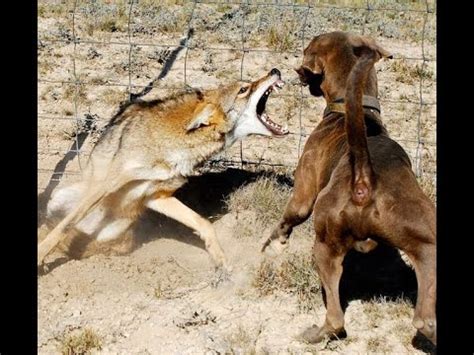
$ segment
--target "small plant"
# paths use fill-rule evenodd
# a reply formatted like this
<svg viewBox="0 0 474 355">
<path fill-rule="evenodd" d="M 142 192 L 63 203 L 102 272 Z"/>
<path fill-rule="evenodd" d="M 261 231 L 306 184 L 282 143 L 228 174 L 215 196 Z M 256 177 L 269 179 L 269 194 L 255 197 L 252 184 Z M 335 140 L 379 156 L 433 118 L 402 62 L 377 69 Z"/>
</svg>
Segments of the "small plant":
<svg viewBox="0 0 474 355">
<path fill-rule="evenodd" d="M 279 265 L 269 261 L 264 261 L 256 271 L 252 284 L 257 290 L 260 295 L 268 295 L 278 290 L 287 291 L 296 295 L 298 300 L 299 307 L 304 311 L 315 309 L 315 306 L 319 300 L 321 289 L 320 281 L 312 263 L 310 256 L 292 255 L 290 258 L 284 261 Z"/>
<path fill-rule="evenodd" d="M 227 335 L 224 339 L 228 344 L 230 348 L 230 354 L 235 355 L 245 354 L 246 355 L 256 355 L 256 342 L 258 337 L 254 336 L 248 331 L 241 325 L 239 325 L 236 331 Z"/>
<path fill-rule="evenodd" d="M 230 5 L 226 4 L 218 4 L 216 8 L 216 11 L 224 13 L 229 11 L 233 9 L 232 8 Z"/>
<path fill-rule="evenodd" d="M 110 32 L 123 32 L 127 30 L 129 21 L 128 16 L 129 8 L 125 1 L 118 1 L 115 5 L 116 7 L 114 12 L 103 16 L 98 16 L 93 14 L 89 15 L 84 24 L 85 28 L 85 32 L 91 37 L 95 31 Z"/>
<path fill-rule="evenodd" d="M 425 66 L 416 64 L 414 70 L 415 72 L 418 77 L 424 79 L 422 80 L 429 79 L 433 79 L 434 75 L 434 73 Z"/>
<path fill-rule="evenodd" d="M 263 230 L 268 226 L 274 225 L 281 217 L 283 213 L 291 192 L 291 187 L 281 183 L 273 176 L 264 176 L 259 178 L 255 181 L 242 187 L 229 196 L 226 202 L 228 210 L 237 214 L 236 238 L 257 236 L 260 237 Z"/>
<path fill-rule="evenodd" d="M 294 32 L 286 23 L 281 26 L 274 26 L 269 29 L 267 37 L 267 43 L 269 47 L 275 50 L 280 51 L 287 51 L 294 47 L 295 42 L 292 33 Z"/>
<path fill-rule="evenodd" d="M 101 350 L 102 346 L 102 340 L 93 330 L 89 328 L 85 328 L 77 332 L 72 332 L 64 336 L 61 342 L 60 352 L 64 355 L 82 355 L 91 354 L 90 350 L 94 349 Z"/>
<path fill-rule="evenodd" d="M 382 298 L 375 298 L 369 302 L 363 303 L 364 313 L 366 316 L 370 327 L 374 327 L 378 326 L 381 321 L 385 318 L 392 320 L 390 321 L 401 320 L 407 320 L 411 318 L 413 313 L 413 306 L 410 301 L 403 298 L 400 298 L 394 301 L 389 301 L 385 298 L 381 297 Z"/>
<path fill-rule="evenodd" d="M 38 5 L 38 17 L 41 18 L 55 18 L 53 17 L 59 18 L 65 16 L 66 13 L 68 9 L 67 8 L 67 4 L 42 3 Z"/>
<path fill-rule="evenodd" d="M 119 89 L 110 89 L 111 88 L 104 90 L 104 91 L 101 96 L 103 101 L 109 104 L 115 105 L 126 99 L 126 93 Z"/>
<path fill-rule="evenodd" d="M 85 85 L 81 83 L 76 85 L 74 84 L 67 84 L 66 88 L 64 90 L 63 99 L 66 100 L 73 102 L 75 101 L 80 104 L 83 104 L 88 102 L 87 94 L 86 92 Z"/>
<path fill-rule="evenodd" d="M 432 203 L 436 203 L 436 189 L 435 180 L 431 177 L 429 177 L 425 175 L 425 176 L 417 178 L 419 184 L 424 193 L 434 202 Z"/>
<path fill-rule="evenodd" d="M 385 353 L 391 350 L 389 348 L 385 339 L 379 336 L 373 336 L 367 340 L 367 352 L 372 353 Z"/>
<path fill-rule="evenodd" d="M 391 63 L 390 68 L 392 72 L 396 73 L 395 80 L 399 82 L 407 84 L 412 85 L 421 79 L 425 80 L 428 79 L 433 79 L 434 73 L 425 66 L 417 64 L 418 65 L 413 66 L 409 64 L 406 59 L 401 59 L 399 60 L 395 60 Z"/>
</svg>

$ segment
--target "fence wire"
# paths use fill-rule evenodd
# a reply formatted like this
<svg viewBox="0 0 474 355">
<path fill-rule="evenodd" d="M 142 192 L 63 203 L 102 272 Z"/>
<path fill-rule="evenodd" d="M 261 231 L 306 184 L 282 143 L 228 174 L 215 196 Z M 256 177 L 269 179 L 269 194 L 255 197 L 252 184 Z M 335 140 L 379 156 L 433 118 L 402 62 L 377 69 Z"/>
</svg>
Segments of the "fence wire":
<svg viewBox="0 0 474 355">
<path fill-rule="evenodd" d="M 65 18 L 70 20 L 70 27 L 60 27 L 60 36 L 52 35 L 47 25 L 54 16 L 45 17 L 45 25 L 38 28 L 38 50 L 60 51 L 72 44 L 72 51 L 60 55 L 71 58 L 71 69 L 66 66 L 61 68 L 63 72 L 70 72 L 70 78 L 51 78 L 46 71 L 39 74 L 38 85 L 75 87 L 72 97 L 54 98 L 58 101 L 72 102 L 72 111 L 61 115 L 54 107 L 39 100 L 38 118 L 39 130 L 44 129 L 46 138 L 39 137 L 39 176 L 39 190 L 52 189 L 64 176 L 79 176 L 85 164 L 83 155 L 87 155 L 91 145 L 85 143 L 87 134 L 92 132 L 97 122 L 98 112 L 80 112 L 81 102 L 84 91 L 90 92 L 102 88 L 126 90 L 128 98 L 148 85 L 137 83 L 132 69 L 141 64 L 135 62 L 134 53 L 142 47 L 165 51 L 171 48 L 182 47 L 184 53 L 182 79 L 181 83 L 171 83 L 165 80 L 155 82 L 153 87 L 161 91 L 183 90 L 191 84 L 190 76 L 191 52 L 197 50 L 207 53 L 222 52 L 239 53 L 238 80 L 245 80 L 246 58 L 254 54 L 269 58 L 273 56 L 299 56 L 300 62 L 303 50 L 314 35 L 327 31 L 314 31 L 318 16 L 343 16 L 354 11 L 358 13 L 354 23 L 363 22 L 361 28 L 340 28 L 379 38 L 379 33 L 389 26 L 391 17 L 413 14 L 423 16 L 421 27 L 412 30 L 420 36 L 419 44 L 421 56 L 400 54 L 394 49 L 394 60 L 401 60 L 405 63 L 421 62 L 421 67 L 416 67 L 420 77 L 409 85 L 418 90 L 418 98 L 400 95 L 399 99 L 381 96 L 382 116 L 392 107 L 408 107 L 408 113 L 401 113 L 399 119 L 412 122 L 417 137 L 405 137 L 403 128 L 398 132 L 388 133 L 409 151 L 417 177 L 435 179 L 436 171 L 435 161 L 436 142 L 425 135 L 426 125 L 435 126 L 435 121 L 424 122 L 424 111 L 437 108 L 435 99 L 425 99 L 429 90 L 425 73 L 429 64 L 435 62 L 435 54 L 426 50 L 426 37 L 434 38 L 434 29 L 427 24 L 435 15 L 434 4 L 427 0 L 411 1 L 368 0 L 360 1 L 249 1 L 181 1 L 155 2 L 156 8 L 165 11 L 168 3 L 182 5 L 178 11 L 189 12 L 189 17 L 176 32 L 182 34 L 194 28 L 207 28 L 208 32 L 200 33 L 199 40 L 192 38 L 182 44 L 151 39 L 141 41 L 133 33 L 133 25 L 144 21 L 136 15 L 137 7 L 149 4 L 151 0 L 105 1 L 87 1 L 75 0 L 61 3 L 45 0 L 38 3 L 44 7 L 44 12 L 66 6 Z M 247 151 L 256 149 L 241 141 L 236 153 L 220 155 L 209 162 L 206 168 L 235 167 L 246 169 L 266 168 L 291 170 L 295 168 L 304 146 L 305 140 L 317 123 L 307 124 L 309 114 L 316 120 L 322 113 L 322 109 L 309 112 L 305 105 L 318 99 L 311 97 L 304 87 L 295 85 L 293 92 L 279 93 L 278 97 L 283 100 L 296 100 L 297 109 L 292 115 L 297 124 L 290 127 L 289 137 L 295 137 L 296 155 L 289 157 L 284 146 L 282 151 L 288 159 L 284 161 L 267 152 L 272 151 L 270 140 L 259 141 L 259 150 L 247 156 Z M 86 79 L 78 71 L 78 46 L 123 47 L 128 49 L 126 66 L 127 82 L 108 82 L 98 77 Z M 252 44 L 249 28 L 251 9 L 263 12 L 278 9 L 294 13 L 288 28 L 288 34 L 298 28 L 295 44 L 287 48 L 275 48 Z M 96 12 L 100 7 L 117 9 L 121 5 L 125 10 L 117 16 L 126 17 L 126 24 L 122 30 L 114 27 L 115 18 L 105 11 L 103 16 L 110 16 L 110 33 L 126 32 L 127 40 L 115 39 L 113 35 L 90 39 L 84 36 L 83 23 L 79 23 L 78 16 L 82 18 L 89 8 Z M 222 9 L 224 21 L 240 16 L 240 26 L 231 29 L 239 39 L 239 43 L 220 43 L 217 47 L 210 39 L 213 29 L 199 13 L 203 6 Z M 61 122 L 74 122 L 74 132 L 69 132 L 69 147 L 59 144 L 50 144 L 52 132 L 61 132 Z M 375 30 L 367 28 L 375 22 L 373 14 L 386 19 Z M 399 46 L 410 41 L 402 41 L 395 38 L 392 42 Z M 94 19 L 94 23 L 103 22 L 98 14 Z M 282 23 L 275 25 L 278 31 L 283 27 Z M 105 121 L 109 118 L 101 114 L 101 119 Z M 72 166 L 77 159 L 77 167 Z M 146 73 L 153 76 L 157 73 Z"/>
</svg>

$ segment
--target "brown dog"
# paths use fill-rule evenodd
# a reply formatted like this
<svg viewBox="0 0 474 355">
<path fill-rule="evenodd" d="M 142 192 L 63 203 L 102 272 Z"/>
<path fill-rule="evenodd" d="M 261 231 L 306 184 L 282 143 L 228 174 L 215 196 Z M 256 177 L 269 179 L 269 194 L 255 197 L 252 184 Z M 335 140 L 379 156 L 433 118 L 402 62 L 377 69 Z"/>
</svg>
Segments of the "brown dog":
<svg viewBox="0 0 474 355">
<path fill-rule="evenodd" d="M 327 312 L 324 326 L 308 328 L 302 335 L 309 342 L 319 342 L 326 336 L 340 336 L 344 334 L 344 316 L 339 297 L 339 282 L 343 271 L 342 262 L 347 252 L 351 249 L 367 252 L 375 248 L 378 242 L 384 242 L 404 251 L 413 262 L 418 282 L 418 294 L 413 324 L 436 345 L 436 250 L 435 207 L 418 185 L 409 158 L 401 146 L 390 138 L 380 119 L 380 109 L 377 98 L 378 92 L 374 63 L 383 57 L 392 57 L 371 38 L 340 32 L 334 32 L 315 37 L 304 51 L 303 65 L 297 70 L 303 85 L 309 85 L 310 92 L 315 96 L 324 96 L 327 103 L 324 118 L 308 139 L 296 170 L 294 190 L 279 224 L 264 244 L 263 249 L 270 244 L 281 249 L 286 243 L 294 227 L 305 221 L 313 210 L 316 235 L 314 247 L 314 262 L 326 294 Z"/>
</svg>

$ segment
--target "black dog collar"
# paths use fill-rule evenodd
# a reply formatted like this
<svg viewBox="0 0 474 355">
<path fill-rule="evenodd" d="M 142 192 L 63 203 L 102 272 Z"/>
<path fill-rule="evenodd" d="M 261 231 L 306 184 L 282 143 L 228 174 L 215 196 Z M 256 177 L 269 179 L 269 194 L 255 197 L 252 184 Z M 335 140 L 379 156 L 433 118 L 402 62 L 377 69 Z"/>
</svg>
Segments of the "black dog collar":
<svg viewBox="0 0 474 355">
<path fill-rule="evenodd" d="M 324 111 L 323 117 L 325 117 L 331 113 L 336 112 L 341 113 L 345 113 L 345 107 L 344 98 L 338 98 L 327 105 Z M 378 99 L 372 96 L 364 95 L 362 105 L 365 109 L 374 110 L 379 114 L 381 113 L 380 103 L 379 103 Z"/>
</svg>

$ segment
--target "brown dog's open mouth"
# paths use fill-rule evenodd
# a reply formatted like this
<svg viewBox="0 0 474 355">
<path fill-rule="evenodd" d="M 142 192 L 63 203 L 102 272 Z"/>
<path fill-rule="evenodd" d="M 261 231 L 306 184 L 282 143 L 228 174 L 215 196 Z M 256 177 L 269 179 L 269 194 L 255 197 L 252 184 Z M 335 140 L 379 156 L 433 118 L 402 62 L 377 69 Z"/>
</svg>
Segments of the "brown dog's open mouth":
<svg viewBox="0 0 474 355">
<path fill-rule="evenodd" d="M 264 112 L 265 110 L 266 104 L 268 97 L 273 90 L 277 90 L 283 88 L 284 82 L 279 79 L 268 88 L 264 93 L 257 104 L 256 110 L 257 116 L 260 121 L 273 135 L 277 136 L 281 136 L 285 135 L 289 133 L 287 126 L 284 127 L 278 124 L 271 120 L 268 114 Z"/>
</svg>

